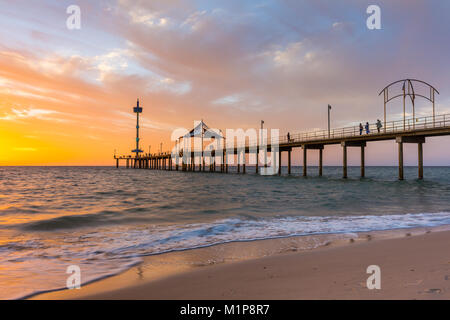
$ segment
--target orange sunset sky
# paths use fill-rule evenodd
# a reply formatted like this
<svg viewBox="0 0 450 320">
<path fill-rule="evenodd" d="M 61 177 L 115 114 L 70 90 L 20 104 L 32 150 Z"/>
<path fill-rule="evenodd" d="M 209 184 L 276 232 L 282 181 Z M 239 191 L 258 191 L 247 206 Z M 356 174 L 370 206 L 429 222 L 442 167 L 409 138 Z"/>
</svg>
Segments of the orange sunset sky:
<svg viewBox="0 0 450 320">
<path fill-rule="evenodd" d="M 434 85 L 439 91 L 436 108 L 438 114 L 450 113 L 450 42 L 449 1 L 376 1 L 382 11 L 382 30 L 368 30 L 366 25 L 368 1 L 256 1 L 192 1 L 176 0 L 154 1 L 111 0 L 101 1 L 0 1 L 0 165 L 114 165 L 113 156 L 115 148 L 119 154 L 129 153 L 134 146 L 135 118 L 132 109 L 139 97 L 144 108 L 141 126 L 142 150 L 158 151 L 160 141 L 169 150 L 171 132 L 178 127 L 191 128 L 195 120 L 203 119 L 212 128 L 258 128 L 262 118 L 267 128 L 279 128 L 282 134 L 327 128 L 327 104 L 332 104 L 332 127 L 349 126 L 383 117 L 383 99 L 377 95 L 387 83 L 408 77 L 421 79 Z M 450 137 L 428 139 L 425 145 L 425 165 L 450 165 Z M 396 147 L 394 142 L 370 143 L 367 152 L 367 165 L 396 165 Z M 73 3 L 81 7 L 81 30 L 70 30 L 66 27 L 67 7 Z M 325 148 L 325 165 L 340 165 L 342 151 L 336 146 Z M 400 99 L 390 105 L 388 120 L 400 120 L 402 107 Z M 415 146 L 406 146 L 406 165 L 416 165 Z M 420 102 L 418 106 L 418 116 L 431 115 L 430 103 Z M 350 150 L 350 164 L 359 165 L 359 154 Z M 301 163 L 299 153 L 294 155 L 294 164 Z M 317 155 L 311 154 L 310 160 L 313 165 Z"/>
</svg>

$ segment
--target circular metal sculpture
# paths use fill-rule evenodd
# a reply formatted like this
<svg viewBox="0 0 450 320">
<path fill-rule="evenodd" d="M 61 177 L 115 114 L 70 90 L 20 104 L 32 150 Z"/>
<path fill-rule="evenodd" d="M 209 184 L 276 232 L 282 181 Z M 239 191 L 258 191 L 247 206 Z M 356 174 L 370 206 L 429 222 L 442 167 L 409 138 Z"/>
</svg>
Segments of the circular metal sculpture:
<svg viewBox="0 0 450 320">
<path fill-rule="evenodd" d="M 380 91 L 379 95 L 384 94 L 384 131 L 386 131 L 386 106 L 388 102 L 399 97 L 403 97 L 403 123 L 404 131 L 406 128 L 406 98 L 407 96 L 411 99 L 413 116 L 413 128 L 415 125 L 415 98 L 418 97 L 424 98 L 432 103 L 433 126 L 435 122 L 435 93 L 439 93 L 437 89 L 431 85 L 423 81 L 415 79 L 404 79 L 393 82 Z M 416 93 L 414 89 L 414 84 L 418 84 L 425 85 L 429 91 L 429 96 L 424 96 L 426 95 L 420 93 Z M 401 83 L 402 83 L 402 88 L 401 93 L 394 93 L 390 96 L 391 90 L 395 85 Z"/>
</svg>

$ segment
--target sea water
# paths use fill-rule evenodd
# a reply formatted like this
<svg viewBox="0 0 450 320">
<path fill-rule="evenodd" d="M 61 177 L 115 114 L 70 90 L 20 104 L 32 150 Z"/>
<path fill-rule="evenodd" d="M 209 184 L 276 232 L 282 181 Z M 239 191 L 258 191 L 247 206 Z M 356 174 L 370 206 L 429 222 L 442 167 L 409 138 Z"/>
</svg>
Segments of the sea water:
<svg viewBox="0 0 450 320">
<path fill-rule="evenodd" d="M 341 179 L 342 167 L 324 167 L 324 177 L 317 177 L 317 168 L 309 167 L 310 177 L 301 177 L 301 167 L 294 167 L 292 175 L 288 176 L 284 167 L 281 176 L 261 176 L 253 174 L 255 168 L 247 167 L 247 174 L 232 174 L 142 170 L 108 167 L 0 167 L 0 298 L 20 298 L 34 293 L 64 288 L 66 284 L 68 265 L 80 266 L 84 283 L 120 272 L 141 261 L 143 256 L 230 242 L 281 237 L 321 234 L 339 234 L 405 228 L 441 226 L 450 224 L 450 167 L 425 167 L 424 172 L 425 180 L 417 180 L 417 168 L 405 167 L 405 181 L 397 181 L 397 167 L 366 167 L 366 178 L 360 180 L 358 167 L 349 167 L 349 179 Z"/>
</svg>

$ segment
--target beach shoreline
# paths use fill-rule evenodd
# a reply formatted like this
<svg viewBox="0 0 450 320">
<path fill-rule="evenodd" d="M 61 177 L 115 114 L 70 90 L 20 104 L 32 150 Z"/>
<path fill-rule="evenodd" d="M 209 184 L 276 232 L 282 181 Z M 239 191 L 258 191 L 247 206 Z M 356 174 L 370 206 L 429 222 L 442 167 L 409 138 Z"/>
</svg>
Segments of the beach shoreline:
<svg viewBox="0 0 450 320">
<path fill-rule="evenodd" d="M 211 246 L 144 257 L 143 262 L 119 274 L 86 284 L 79 290 L 62 290 L 33 295 L 30 299 L 214 299 L 450 299 L 450 248 L 444 244 L 450 243 L 450 226 L 435 227 L 391 230 L 338 234 L 328 234 L 225 243 Z M 379 265 L 381 270 L 382 290 L 369 290 L 365 283 L 370 274 L 365 271 L 369 265 Z"/>
</svg>

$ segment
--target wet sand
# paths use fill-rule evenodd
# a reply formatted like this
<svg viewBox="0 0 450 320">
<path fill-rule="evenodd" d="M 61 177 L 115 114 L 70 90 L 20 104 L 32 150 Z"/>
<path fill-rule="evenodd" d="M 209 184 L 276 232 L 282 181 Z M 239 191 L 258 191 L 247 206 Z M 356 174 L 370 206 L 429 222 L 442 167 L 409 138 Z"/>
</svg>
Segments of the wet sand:
<svg viewBox="0 0 450 320">
<path fill-rule="evenodd" d="M 142 263 L 121 274 L 86 285 L 78 290 L 65 290 L 37 295 L 32 299 L 450 299 L 450 230 L 441 227 L 351 234 L 310 236 L 230 243 L 203 248 L 146 257 Z M 368 265 L 378 265 L 381 270 L 381 289 L 368 290 L 366 282 L 369 276 L 366 272 Z"/>
</svg>

